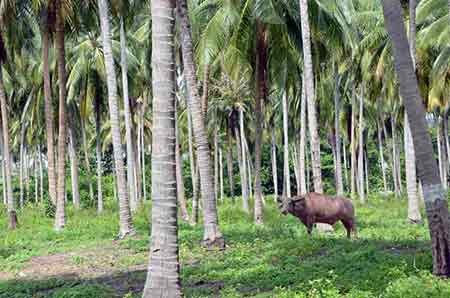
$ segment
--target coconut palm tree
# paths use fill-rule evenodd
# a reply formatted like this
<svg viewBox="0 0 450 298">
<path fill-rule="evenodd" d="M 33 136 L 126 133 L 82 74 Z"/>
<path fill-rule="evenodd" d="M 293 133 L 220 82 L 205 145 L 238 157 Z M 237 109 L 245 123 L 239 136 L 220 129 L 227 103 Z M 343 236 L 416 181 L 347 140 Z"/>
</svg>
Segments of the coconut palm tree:
<svg viewBox="0 0 450 298">
<path fill-rule="evenodd" d="M 132 225 L 129 204 L 129 197 L 127 189 L 127 182 L 124 169 L 122 150 L 121 146 L 120 125 L 118 105 L 117 94 L 117 84 L 113 58 L 111 38 L 110 35 L 110 26 L 108 16 L 108 5 L 106 0 L 98 0 L 98 5 L 100 20 L 103 49 L 106 70 L 108 95 L 108 100 L 110 115 L 110 119 L 114 157 L 114 161 L 117 186 L 119 201 L 120 229 L 118 237 L 122 239 L 135 233 Z"/>
<path fill-rule="evenodd" d="M 11 177 L 12 173 L 11 163 L 10 148 L 9 144 L 10 140 L 9 134 L 8 115 L 8 107 L 3 79 L 3 71 L 2 69 L 3 65 L 6 61 L 6 51 L 4 42 L 0 32 L 0 103 L 1 111 L 2 129 L 3 143 L 2 141 L 3 149 L 3 156 L 6 180 L 4 180 L 6 187 L 6 193 L 8 210 L 9 218 L 9 229 L 15 229 L 17 222 L 15 207 L 15 202 L 13 197 L 12 186 L 12 181 Z"/>
<path fill-rule="evenodd" d="M 153 199 L 151 242 L 149 268 L 143 296 L 144 298 L 163 297 L 182 297 L 180 281 L 178 247 L 176 171 L 175 160 L 175 53 L 174 45 L 175 17 L 175 1 L 153 0 L 151 4 L 152 17 L 152 46 L 153 52 L 152 61 L 153 93 L 154 97 L 153 104 L 153 112 L 154 118 L 153 122 L 152 163 L 152 201 Z"/>
<path fill-rule="evenodd" d="M 410 51 L 405 29 L 400 1 L 396 0 L 383 0 L 382 3 L 386 29 L 392 41 L 395 67 L 400 83 L 400 93 L 405 103 L 415 151 L 419 177 L 421 181 L 432 245 L 433 265 L 433 273 L 439 276 L 450 277 L 450 227 L 448 205 L 445 192 L 440 180 L 438 167 L 433 156 L 433 149 L 430 135 L 426 127 L 425 112 L 422 99 L 420 95 L 411 55 L 404 55 L 404 53 Z"/>
<path fill-rule="evenodd" d="M 213 246 L 224 247 L 224 240 L 219 228 L 213 177 L 212 172 L 212 164 L 205 126 L 205 122 L 197 87 L 197 81 L 194 61 L 193 48 L 187 4 L 186 0 L 178 0 L 177 4 L 177 8 L 181 29 L 181 40 L 184 69 L 188 92 L 188 107 L 191 114 L 195 141 L 197 146 L 198 163 L 201 185 L 201 191 L 203 202 L 204 226 L 204 232 L 203 243 L 207 246 Z"/>
</svg>

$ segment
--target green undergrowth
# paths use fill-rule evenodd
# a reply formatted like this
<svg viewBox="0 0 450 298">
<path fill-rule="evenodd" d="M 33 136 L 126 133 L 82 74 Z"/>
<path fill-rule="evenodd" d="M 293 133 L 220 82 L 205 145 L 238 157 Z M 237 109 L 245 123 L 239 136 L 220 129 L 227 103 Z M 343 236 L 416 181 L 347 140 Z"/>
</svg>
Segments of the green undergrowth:
<svg viewBox="0 0 450 298">
<path fill-rule="evenodd" d="M 357 205 L 358 239 L 349 241 L 341 224 L 336 225 L 336 233 L 321 235 L 315 233 L 310 240 L 302 224 L 293 216 L 281 216 L 271 198 L 266 197 L 265 226 L 255 226 L 250 215 L 242 211 L 239 204 L 219 203 L 221 229 L 228 247 L 223 251 L 207 251 L 199 246 L 202 236 L 201 226 L 195 227 L 180 222 L 180 250 L 182 285 L 186 297 L 261 297 L 327 298 L 342 297 L 355 298 L 450 297 L 450 282 L 431 276 L 432 263 L 427 225 L 411 225 L 406 220 L 406 201 L 388 200 L 372 198 L 366 206 Z M 118 220 L 115 208 L 107 210 L 103 216 L 97 216 L 95 210 L 76 211 L 70 208 L 65 232 L 57 233 L 52 230 L 52 220 L 42 216 L 42 210 L 37 207 L 28 207 L 19 213 L 20 227 L 16 232 L 6 231 L 5 211 L 0 211 L 0 271 L 17 273 L 24 268 L 31 257 L 48 254 L 83 251 L 114 245 L 130 253 L 121 257 L 119 265 L 125 268 L 146 264 L 149 242 L 149 222 L 150 206 L 146 206 L 133 217 L 138 236 L 118 243 L 112 241 L 117 233 Z M 116 287 L 101 280 L 80 280 L 75 278 L 42 280 L 0 281 L 0 298 L 9 297 L 19 298 L 28 297 L 140 297 L 145 278 L 145 271 L 131 271 L 124 276 L 128 284 L 136 284 L 140 287 L 130 285 L 118 293 Z M 71 260 L 74 265 L 85 266 L 90 260 L 75 256 Z"/>
</svg>

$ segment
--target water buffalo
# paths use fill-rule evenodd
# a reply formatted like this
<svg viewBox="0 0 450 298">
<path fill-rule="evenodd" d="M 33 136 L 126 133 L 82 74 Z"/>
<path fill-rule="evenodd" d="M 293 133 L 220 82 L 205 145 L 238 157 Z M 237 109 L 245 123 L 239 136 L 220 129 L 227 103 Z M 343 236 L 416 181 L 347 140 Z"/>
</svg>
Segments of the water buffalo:
<svg viewBox="0 0 450 298">
<path fill-rule="evenodd" d="M 350 238 L 352 231 L 356 238 L 356 224 L 354 208 L 352 203 L 349 199 L 339 196 L 334 198 L 321 194 L 312 192 L 301 196 L 297 196 L 290 198 L 284 198 L 278 201 L 281 212 L 285 215 L 289 213 L 297 217 L 307 228 L 308 234 L 311 235 L 314 223 L 324 223 L 334 225 L 337 221 L 341 221 L 347 231 L 347 237 Z"/>
</svg>

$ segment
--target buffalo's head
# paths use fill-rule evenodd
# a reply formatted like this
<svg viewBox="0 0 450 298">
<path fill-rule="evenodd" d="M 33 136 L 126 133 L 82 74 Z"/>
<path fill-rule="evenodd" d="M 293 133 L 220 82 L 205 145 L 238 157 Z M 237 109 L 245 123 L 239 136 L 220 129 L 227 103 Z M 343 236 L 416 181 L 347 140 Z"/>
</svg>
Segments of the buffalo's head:
<svg viewBox="0 0 450 298">
<path fill-rule="evenodd" d="M 293 214 L 295 209 L 304 209 L 306 206 L 306 200 L 305 196 L 297 196 L 292 198 L 284 197 L 278 198 L 278 206 L 280 210 L 283 215 L 287 215 L 289 213 Z"/>
</svg>

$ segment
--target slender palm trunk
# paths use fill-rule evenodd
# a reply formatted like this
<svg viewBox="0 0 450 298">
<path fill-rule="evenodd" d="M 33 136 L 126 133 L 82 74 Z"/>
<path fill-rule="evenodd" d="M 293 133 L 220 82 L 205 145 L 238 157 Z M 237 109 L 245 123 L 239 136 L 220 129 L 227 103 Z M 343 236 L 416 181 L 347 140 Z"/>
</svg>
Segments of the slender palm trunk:
<svg viewBox="0 0 450 298">
<path fill-rule="evenodd" d="M 404 135 L 405 157 L 406 186 L 407 193 L 408 199 L 408 218 L 411 223 L 420 223 L 421 219 L 417 189 L 417 181 L 416 168 L 414 148 L 412 140 L 411 130 L 410 130 L 408 118 L 407 114 L 405 111 L 404 124 Z"/>
<path fill-rule="evenodd" d="M 358 161 L 358 166 L 359 188 L 359 198 L 361 203 L 365 203 L 366 200 L 364 186 L 364 142 L 363 138 L 364 126 L 364 117 L 363 113 L 364 105 L 364 82 L 361 86 L 361 93 L 359 107 L 359 125 L 358 130 L 359 134 L 359 138 Z"/>
<path fill-rule="evenodd" d="M 89 157 L 89 153 L 87 140 L 86 131 L 86 120 L 82 120 L 81 123 L 81 136 L 84 155 L 84 160 L 86 175 L 88 177 L 88 181 L 89 197 L 91 201 L 94 201 L 94 193 L 93 186 L 91 180 L 91 169 Z"/>
<path fill-rule="evenodd" d="M 222 150 L 223 149 L 219 148 L 219 171 L 220 189 L 220 199 L 223 203 L 224 199 L 224 189 L 223 172 L 223 159 Z"/>
<path fill-rule="evenodd" d="M 357 167 L 356 165 L 357 159 L 356 140 L 356 104 L 357 106 L 356 99 L 356 93 L 355 86 L 353 86 L 352 89 L 352 96 L 351 119 L 351 145 L 350 143 L 351 149 L 350 147 L 351 153 L 351 173 L 350 177 L 351 189 L 351 196 L 354 198 L 356 195 L 356 172 Z"/>
<path fill-rule="evenodd" d="M 234 203 L 234 191 L 233 162 L 233 143 L 230 124 L 229 126 L 228 124 L 227 133 L 228 144 L 227 149 L 227 165 L 228 177 L 230 192 L 230 196 Z"/>
<path fill-rule="evenodd" d="M 44 183 L 43 166 L 42 157 L 41 146 L 39 143 L 37 146 L 39 162 L 39 167 L 40 185 L 40 202 L 43 202 L 44 196 Z"/>
<path fill-rule="evenodd" d="M 383 147 L 382 134 L 381 121 L 379 115 L 377 118 L 377 129 L 378 147 L 379 151 L 380 167 L 382 171 L 383 182 L 383 186 L 384 192 L 388 191 L 386 175 L 386 167 L 384 157 L 384 151 Z M 378 100 L 378 104 L 376 105 L 380 106 L 379 99 Z"/>
<path fill-rule="evenodd" d="M 7 184 L 5 170 L 5 164 L 6 164 L 4 152 L 3 139 L 3 129 L 1 125 L 0 130 L 0 142 L 1 162 L 1 167 L 2 183 L 2 187 L 3 203 L 6 207 L 8 203 L 7 193 L 6 188 L 7 190 Z M 0 112 L 0 121 L 2 117 Z M 0 82 L 1 85 L 3 83 L 1 82 Z M 2 92 L 1 89 L 0 92 Z"/>
<path fill-rule="evenodd" d="M 97 176 L 97 211 L 99 214 L 103 212 L 103 207 L 104 203 L 103 201 L 102 180 L 102 175 L 103 171 L 102 164 L 101 139 L 101 110 L 100 112 L 101 106 L 101 99 L 100 94 L 97 94 L 95 100 L 95 119 L 96 141 L 96 154 Z"/>
<path fill-rule="evenodd" d="M 267 55 L 266 32 L 265 27 L 258 18 L 256 26 L 256 33 L 257 37 L 256 48 L 256 81 L 255 104 L 255 168 L 254 191 L 254 220 L 255 224 L 263 224 L 263 204 L 261 180 L 262 145 L 263 129 L 263 114 L 262 107 L 266 97 L 266 86 L 267 82 L 266 78 L 267 64 Z"/>
<path fill-rule="evenodd" d="M 79 187 L 78 158 L 76 150 L 74 132 L 72 127 L 70 126 L 68 131 L 69 135 L 69 156 L 71 167 L 71 176 L 72 198 L 73 204 L 76 210 L 80 208 L 80 196 Z"/>
<path fill-rule="evenodd" d="M 249 211 L 249 196 L 248 181 L 248 177 L 246 157 L 245 143 L 244 122 L 244 114 L 242 109 L 238 112 L 240 112 L 240 128 L 239 137 L 241 156 L 242 165 L 241 170 L 241 177 L 242 199 L 242 206 L 244 211 L 248 213 Z"/>
<path fill-rule="evenodd" d="M 412 60 L 410 55 L 403 55 L 408 49 L 408 45 L 400 1 L 383 0 L 382 2 L 386 28 L 392 40 L 394 57 L 395 67 L 400 83 L 400 94 L 404 100 L 410 126 L 417 163 L 418 173 L 423 185 L 423 191 L 432 245 L 433 265 L 433 271 L 435 275 L 449 277 L 450 275 L 450 228 L 447 195 L 439 178 L 438 169 L 437 165 L 433 156 L 433 150 L 430 133 L 428 132 L 425 117 L 425 111 L 415 75 Z"/>
<path fill-rule="evenodd" d="M 129 195 L 130 205 L 131 211 L 136 211 L 138 207 L 138 204 L 136 192 L 136 186 L 134 173 L 135 169 L 135 158 L 133 150 L 133 141 L 131 129 L 132 124 L 131 123 L 130 105 L 129 98 L 128 86 L 127 67 L 126 40 L 123 16 L 120 19 L 120 39 L 121 59 L 122 79 L 123 91 L 124 111 L 125 117 L 126 139 L 127 167 L 127 176 Z"/>
<path fill-rule="evenodd" d="M 335 108 L 335 133 L 336 155 L 336 185 L 337 195 L 343 195 L 344 191 L 343 186 L 342 172 L 341 155 L 341 149 L 340 126 L 340 117 L 339 119 L 340 113 L 340 83 L 341 79 L 338 73 L 337 75 L 336 73 L 335 84 L 334 102 Z"/>
<path fill-rule="evenodd" d="M 214 130 L 214 189 L 216 198 L 220 197 L 219 196 L 219 156 L 218 144 L 218 130 L 217 125 L 216 128 Z"/>
<path fill-rule="evenodd" d="M 180 281 L 180 270 L 178 246 L 176 171 L 175 128 L 175 57 L 174 53 L 175 5 L 176 1 L 154 0 L 150 3 L 153 18 L 152 27 L 152 65 L 153 91 L 154 95 L 153 110 L 152 175 L 152 195 L 153 205 L 152 209 L 151 244 L 147 278 L 143 294 L 143 298 L 170 297 L 182 297 Z"/>
<path fill-rule="evenodd" d="M 345 184 L 345 185 L 348 189 L 349 182 L 348 173 L 348 166 L 347 155 L 347 151 L 346 149 L 347 145 L 345 140 L 344 138 L 342 143 L 343 161 L 343 169 Z"/>
<path fill-rule="evenodd" d="M 53 113 L 52 96 L 50 75 L 49 54 L 50 41 L 49 24 L 48 16 L 45 16 L 45 22 L 42 32 L 42 49 L 44 92 L 44 101 L 45 117 L 46 129 L 47 149 L 48 171 L 48 178 L 49 196 L 52 203 L 56 205 L 56 196 L 57 198 L 56 189 L 56 161 L 54 145 L 54 129 L 53 125 L 54 117 Z"/>
<path fill-rule="evenodd" d="M 12 186 L 12 175 L 11 160 L 9 142 L 8 110 L 5 91 L 3 82 L 2 63 L 0 56 L 0 101 L 2 121 L 3 141 L 4 162 L 5 166 L 6 184 L 7 201 L 9 217 L 9 229 L 15 229 L 17 224 L 16 211 L 16 205 L 13 197 Z M 0 35 L 0 44 L 2 41 Z"/>
<path fill-rule="evenodd" d="M 203 90 L 201 100 L 201 105 L 204 117 L 207 119 L 208 103 L 209 80 L 210 65 L 207 62 L 204 66 L 203 73 L 203 87 L 202 85 Z M 185 0 L 181 0 L 183 1 Z"/>
<path fill-rule="evenodd" d="M 308 102 L 308 119 L 310 135 L 311 159 L 311 163 L 313 175 L 314 191 L 319 193 L 323 193 L 323 190 L 320 157 L 320 141 L 317 124 L 316 105 L 316 101 L 314 87 L 313 65 L 312 60 L 310 31 L 308 7 L 308 0 L 299 0 L 300 2 L 301 26 L 303 45 L 305 80 L 306 91 Z"/>
<path fill-rule="evenodd" d="M 391 117 L 391 122 L 392 142 L 392 172 L 394 184 L 395 195 L 399 198 L 401 194 L 400 185 L 398 184 L 401 184 L 401 180 L 398 179 L 399 175 L 398 172 L 399 166 L 398 168 L 397 163 L 398 159 L 396 157 L 397 152 L 396 127 L 396 123 L 395 116 L 394 113 Z"/>
<path fill-rule="evenodd" d="M 366 148 L 364 156 L 364 161 L 365 161 L 364 165 L 365 169 L 365 182 L 366 186 L 365 186 L 367 196 L 370 192 L 369 185 L 369 161 L 367 153 L 367 148 Z"/>
<path fill-rule="evenodd" d="M 144 118 L 144 113 L 146 106 L 146 101 L 144 101 L 144 103 L 141 107 L 140 117 L 141 121 L 141 143 L 142 149 L 141 153 L 142 175 L 142 179 L 143 197 L 143 201 L 144 203 L 147 199 L 147 193 L 146 174 L 146 164 L 145 160 L 146 156 L 145 149 L 145 128 L 144 130 L 145 125 Z"/>
<path fill-rule="evenodd" d="M 26 166 L 25 163 L 24 153 L 25 149 L 25 141 L 26 123 L 22 123 L 21 125 L 20 140 L 20 148 L 19 159 L 20 157 L 19 166 L 19 189 L 20 193 L 19 202 L 20 209 L 24 207 L 24 187 L 23 183 L 25 174 L 24 175 L 24 170 Z"/>
<path fill-rule="evenodd" d="M 275 129 L 272 128 L 271 133 L 271 144 L 272 148 L 271 152 L 272 166 L 272 173 L 274 189 L 274 202 L 278 202 L 278 184 L 277 165 L 277 155 L 276 146 Z"/>
<path fill-rule="evenodd" d="M 299 160 L 299 165 L 300 187 L 300 194 L 307 194 L 307 189 L 305 173 L 306 169 L 305 164 L 305 160 L 306 156 L 305 154 L 307 138 L 306 137 L 306 108 L 307 106 L 306 87 L 304 75 L 302 77 L 301 107 L 300 108 L 300 137 Z"/>
<path fill-rule="evenodd" d="M 33 162 L 34 172 L 34 178 L 33 176 L 34 182 L 34 188 L 35 202 L 36 204 L 39 200 L 39 174 L 38 161 L 37 156 L 38 158 L 37 151 L 35 151 L 34 154 Z"/>
<path fill-rule="evenodd" d="M 55 230 L 59 231 L 63 229 L 65 225 L 65 176 L 66 144 L 66 78 L 65 55 L 65 45 L 64 20 L 62 14 L 61 2 L 57 0 L 56 17 L 56 24 L 55 45 L 58 68 L 59 106 L 59 127 L 57 151 L 58 151 L 57 176 L 57 199 L 55 217 Z"/>
<path fill-rule="evenodd" d="M 192 127 L 191 115 L 189 110 L 187 111 L 188 125 L 188 144 L 189 152 L 190 166 L 191 180 L 193 190 L 192 207 L 192 223 L 197 225 L 198 219 L 198 208 L 199 196 L 197 178 L 198 173 L 197 171 L 197 167 L 195 163 L 193 144 Z"/>
<path fill-rule="evenodd" d="M 218 219 L 214 189 L 214 182 L 212 174 L 212 164 L 210 154 L 205 125 L 205 115 L 202 109 L 201 102 L 198 94 L 196 73 L 193 54 L 193 48 L 187 4 L 187 0 L 177 0 L 177 6 L 178 14 L 180 18 L 183 60 L 188 92 L 188 107 L 191 112 L 192 118 L 194 135 L 197 146 L 198 161 L 201 183 L 201 189 L 203 202 L 204 224 L 204 231 L 203 244 L 207 246 L 213 246 L 224 247 L 224 240 L 219 229 Z M 206 90 L 204 89 L 204 95 Z"/>
<path fill-rule="evenodd" d="M 178 119 L 177 103 L 175 100 L 175 116 L 174 114 L 175 122 L 175 155 L 176 171 L 177 193 L 177 197 L 178 203 L 180 207 L 181 215 L 183 221 L 188 222 L 190 221 L 189 214 L 187 208 L 187 204 L 185 196 L 185 192 L 183 176 L 183 165 L 181 155 L 181 151 L 179 139 L 180 138 L 179 134 Z"/>
<path fill-rule="evenodd" d="M 127 181 L 122 156 L 120 129 L 119 108 L 117 96 L 117 84 L 115 71 L 110 33 L 110 26 L 108 16 L 108 5 L 106 0 L 98 0 L 103 49 L 105 60 L 106 74 L 107 78 L 108 100 L 110 115 L 113 148 L 117 187 L 119 202 L 119 209 L 120 225 L 119 238 L 123 238 L 135 233 L 131 223 L 131 217 L 129 205 L 129 198 L 127 188 Z"/>
<path fill-rule="evenodd" d="M 290 198 L 291 196 L 290 175 L 289 170 L 289 151 L 288 128 L 288 111 L 287 94 L 287 90 L 284 90 L 282 99 L 283 131 L 283 142 L 284 140 L 283 149 L 283 197 L 287 197 Z"/>
</svg>

